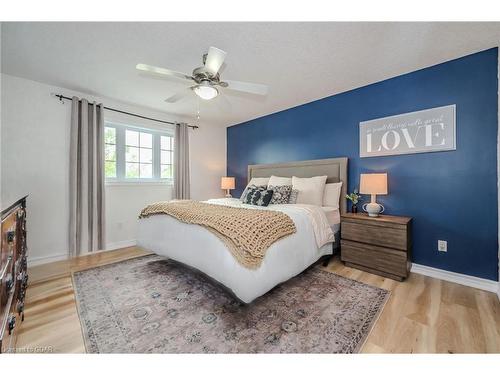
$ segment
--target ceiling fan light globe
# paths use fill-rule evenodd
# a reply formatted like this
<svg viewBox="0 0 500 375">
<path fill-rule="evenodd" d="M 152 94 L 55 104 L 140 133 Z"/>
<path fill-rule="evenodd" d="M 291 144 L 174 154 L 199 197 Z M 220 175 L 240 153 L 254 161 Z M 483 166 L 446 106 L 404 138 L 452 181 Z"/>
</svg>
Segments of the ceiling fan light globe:
<svg viewBox="0 0 500 375">
<path fill-rule="evenodd" d="M 194 89 L 193 89 L 196 95 L 205 100 L 210 100 L 218 96 L 219 92 L 216 88 L 208 84 L 202 84 L 195 86 Z"/>
</svg>

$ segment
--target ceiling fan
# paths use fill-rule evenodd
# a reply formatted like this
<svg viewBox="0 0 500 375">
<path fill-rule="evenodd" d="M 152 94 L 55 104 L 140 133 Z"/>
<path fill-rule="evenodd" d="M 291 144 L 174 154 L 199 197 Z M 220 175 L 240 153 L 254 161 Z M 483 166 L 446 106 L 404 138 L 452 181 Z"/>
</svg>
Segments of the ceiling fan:
<svg viewBox="0 0 500 375">
<path fill-rule="evenodd" d="M 191 75 L 178 72 L 172 70 L 140 63 L 136 65 L 136 69 L 141 71 L 158 77 L 169 78 L 173 77 L 194 83 L 194 85 L 189 87 L 186 91 L 178 93 L 164 100 L 169 103 L 175 103 L 189 95 L 191 90 L 200 98 L 206 100 L 210 100 L 216 97 L 220 94 L 218 87 L 222 87 L 231 90 L 259 95 L 267 95 L 268 88 L 266 85 L 227 80 L 221 81 L 219 71 L 225 59 L 227 53 L 215 47 L 210 47 L 207 54 L 203 54 L 203 66 L 194 69 Z"/>
</svg>

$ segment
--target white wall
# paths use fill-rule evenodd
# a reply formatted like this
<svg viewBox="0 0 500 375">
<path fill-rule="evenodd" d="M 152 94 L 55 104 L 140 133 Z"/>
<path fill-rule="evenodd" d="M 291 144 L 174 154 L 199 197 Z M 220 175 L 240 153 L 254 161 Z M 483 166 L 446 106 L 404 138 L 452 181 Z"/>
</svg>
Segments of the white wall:
<svg viewBox="0 0 500 375">
<path fill-rule="evenodd" d="M 68 251 L 68 211 L 69 193 L 68 188 L 70 116 L 70 103 L 62 104 L 50 93 L 62 93 L 68 96 L 76 95 L 101 102 L 108 106 L 160 119 L 180 121 L 185 119 L 164 113 L 96 97 L 8 75 L 2 74 L 1 85 L 1 133 L 1 199 L 3 207 L 29 193 L 28 204 L 29 257 L 31 264 L 66 258 Z M 106 185 L 106 221 L 108 249 L 133 244 L 135 240 L 137 215 L 140 209 L 150 201 L 171 199 L 171 186 L 154 184 L 150 185 Z M 205 199 L 224 195 L 219 186 L 220 177 L 226 173 L 226 132 L 225 128 L 202 123 L 200 129 L 190 131 L 190 146 L 192 199 Z M 105 119 L 142 126 L 159 127 L 158 123 L 106 111 Z"/>
<path fill-rule="evenodd" d="M 106 234 L 107 248 L 112 249 L 135 245 L 137 217 L 141 209 L 147 204 L 156 201 L 172 199 L 171 187 L 159 184 L 146 185 L 106 185 Z"/>
</svg>

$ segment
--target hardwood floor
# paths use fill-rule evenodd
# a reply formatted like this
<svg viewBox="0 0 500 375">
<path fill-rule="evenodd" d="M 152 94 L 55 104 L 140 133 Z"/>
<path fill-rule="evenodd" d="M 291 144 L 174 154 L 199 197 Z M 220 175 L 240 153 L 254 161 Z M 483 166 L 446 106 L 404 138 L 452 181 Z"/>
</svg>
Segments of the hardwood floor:
<svg viewBox="0 0 500 375">
<path fill-rule="evenodd" d="M 148 254 L 148 252 L 138 248 L 132 247 L 112 251 L 102 252 L 73 259 L 69 261 L 61 261 L 33 267 L 28 269 L 30 281 L 26 295 L 25 319 L 20 328 L 17 343 L 17 348 L 43 348 L 45 352 L 66 353 L 84 353 L 85 349 L 78 315 L 76 307 L 71 274 L 72 272 Z"/>
<path fill-rule="evenodd" d="M 500 302 L 495 294 L 412 273 L 405 282 L 399 282 L 344 266 L 337 258 L 330 262 L 327 270 L 362 282 L 390 290 L 391 296 L 363 348 L 364 353 L 500 353 Z M 71 272 L 147 254 L 144 250 L 134 247 L 106 252 L 102 252 L 68 261 L 62 261 L 30 268 L 30 285 L 27 293 L 26 318 L 20 329 L 17 344 L 19 348 L 49 347 L 48 351 L 68 353 L 81 353 L 85 351 L 80 324 L 76 308 L 71 277 Z"/>
</svg>

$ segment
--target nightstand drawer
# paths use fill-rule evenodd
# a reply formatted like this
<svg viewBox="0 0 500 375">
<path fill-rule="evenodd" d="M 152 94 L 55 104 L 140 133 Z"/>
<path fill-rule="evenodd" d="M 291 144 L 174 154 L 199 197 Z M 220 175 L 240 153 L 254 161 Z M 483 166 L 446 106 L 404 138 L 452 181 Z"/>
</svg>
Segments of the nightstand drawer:
<svg viewBox="0 0 500 375">
<path fill-rule="evenodd" d="M 407 277 L 407 257 L 406 253 L 397 250 L 384 248 L 376 246 L 345 240 L 341 240 L 341 259 L 345 262 L 356 264 L 387 273 L 403 277 Z"/>
<path fill-rule="evenodd" d="M 401 229 L 371 225 L 368 225 L 364 223 L 360 224 L 346 221 L 342 223 L 341 237 L 346 240 L 350 240 L 358 242 L 397 249 L 406 251 L 408 246 L 408 241 L 406 227 L 402 226 Z"/>
</svg>

